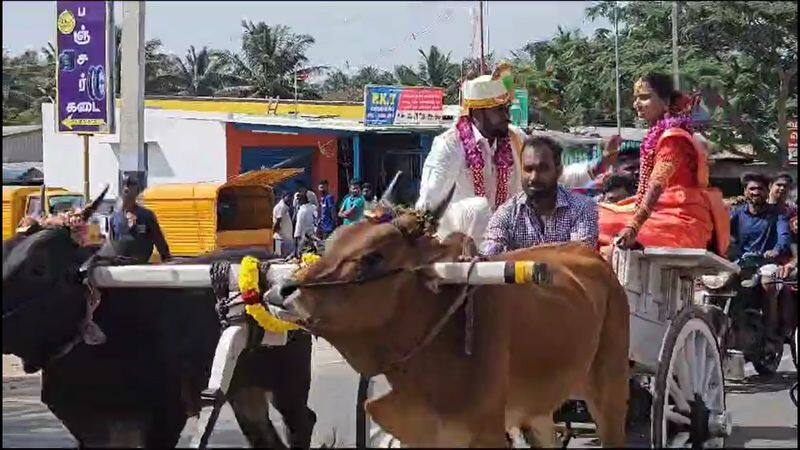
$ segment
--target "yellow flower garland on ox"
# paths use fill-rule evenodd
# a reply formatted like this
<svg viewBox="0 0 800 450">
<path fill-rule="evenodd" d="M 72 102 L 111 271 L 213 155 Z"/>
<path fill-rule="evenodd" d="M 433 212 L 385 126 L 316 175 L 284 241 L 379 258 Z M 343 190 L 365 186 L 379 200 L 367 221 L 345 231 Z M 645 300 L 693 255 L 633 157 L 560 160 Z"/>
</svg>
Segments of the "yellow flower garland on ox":
<svg viewBox="0 0 800 450">
<path fill-rule="evenodd" d="M 300 329 L 297 325 L 278 319 L 269 313 L 260 301 L 258 278 L 259 274 L 258 267 L 258 260 L 252 256 L 247 256 L 242 259 L 238 279 L 238 284 L 245 306 L 246 313 L 252 317 L 264 331 L 275 333 L 284 333 L 291 330 Z"/>
</svg>

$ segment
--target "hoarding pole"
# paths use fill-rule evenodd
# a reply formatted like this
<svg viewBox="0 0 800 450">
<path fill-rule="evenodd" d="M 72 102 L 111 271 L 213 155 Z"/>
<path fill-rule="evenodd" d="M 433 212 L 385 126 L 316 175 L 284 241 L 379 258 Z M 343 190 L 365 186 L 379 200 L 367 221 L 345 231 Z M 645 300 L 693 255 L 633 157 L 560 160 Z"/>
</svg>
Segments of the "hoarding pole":
<svg viewBox="0 0 800 450">
<path fill-rule="evenodd" d="M 120 112 L 120 178 L 126 172 L 135 172 L 143 177 L 146 169 L 145 164 L 144 121 L 144 81 L 145 57 L 144 52 L 145 2 L 133 1 L 123 1 L 123 18 L 121 60 L 121 85 L 120 92 L 123 105 Z M 146 179 L 140 179 L 139 183 L 145 183 Z"/>
<path fill-rule="evenodd" d="M 82 134 L 83 140 L 83 192 L 86 204 L 88 205 L 90 198 L 90 192 L 89 187 L 90 183 L 89 178 L 89 142 L 90 134 Z"/>
</svg>

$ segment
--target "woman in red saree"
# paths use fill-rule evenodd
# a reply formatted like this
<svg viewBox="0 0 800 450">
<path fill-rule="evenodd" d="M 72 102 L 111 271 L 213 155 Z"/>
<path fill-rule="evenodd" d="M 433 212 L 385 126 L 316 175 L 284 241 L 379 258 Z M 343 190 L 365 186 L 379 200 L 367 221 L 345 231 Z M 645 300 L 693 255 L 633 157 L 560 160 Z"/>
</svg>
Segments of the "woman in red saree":
<svg viewBox="0 0 800 450">
<path fill-rule="evenodd" d="M 674 90 L 671 77 L 661 74 L 650 74 L 639 79 L 634 86 L 634 107 L 639 117 L 649 122 L 650 128 L 640 147 L 641 166 L 636 196 L 614 204 L 600 203 L 599 208 L 600 247 L 615 244 L 622 248 L 632 248 L 637 242 L 646 247 L 712 248 L 716 253 L 725 256 L 729 240 L 729 222 L 728 213 L 719 190 L 708 188 L 708 169 L 705 150 L 694 137 L 690 116 L 691 100 Z"/>
</svg>

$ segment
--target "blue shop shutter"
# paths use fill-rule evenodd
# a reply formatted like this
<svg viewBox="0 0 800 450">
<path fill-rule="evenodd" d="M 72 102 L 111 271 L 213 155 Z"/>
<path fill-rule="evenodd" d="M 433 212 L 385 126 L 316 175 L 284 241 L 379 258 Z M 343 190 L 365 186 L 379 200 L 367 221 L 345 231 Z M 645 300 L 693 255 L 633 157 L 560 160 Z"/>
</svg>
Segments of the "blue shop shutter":
<svg viewBox="0 0 800 450">
<path fill-rule="evenodd" d="M 257 170 L 273 168 L 303 168 L 304 172 L 275 186 L 275 191 L 281 191 L 285 189 L 294 189 L 294 183 L 298 180 L 302 181 L 306 187 L 312 190 L 317 188 L 311 185 L 311 176 L 313 148 L 295 148 L 285 149 L 277 148 L 245 147 L 242 149 L 241 166 L 240 171 L 242 173 L 253 170 Z"/>
</svg>

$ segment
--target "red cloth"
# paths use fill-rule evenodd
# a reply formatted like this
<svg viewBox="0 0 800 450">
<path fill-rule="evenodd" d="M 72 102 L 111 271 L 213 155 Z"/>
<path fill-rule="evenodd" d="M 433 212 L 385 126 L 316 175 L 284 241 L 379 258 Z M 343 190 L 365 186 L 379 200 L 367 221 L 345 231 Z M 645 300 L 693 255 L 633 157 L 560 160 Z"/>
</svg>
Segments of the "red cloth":
<svg viewBox="0 0 800 450">
<path fill-rule="evenodd" d="M 722 202 L 722 196 L 718 190 L 708 188 L 708 170 L 704 152 L 685 130 L 671 129 L 666 131 L 658 143 L 656 151 L 656 164 L 670 162 L 675 168 L 663 183 L 664 190 L 653 209 L 651 216 L 643 223 L 636 240 L 646 247 L 708 248 L 715 234 L 714 248 L 718 254 L 725 255 L 729 241 L 729 221 L 727 209 Z M 599 210 L 600 246 L 607 246 L 632 219 L 634 212 L 634 197 L 612 205 L 601 203 Z M 654 168 L 653 172 L 656 177 L 658 169 Z"/>
</svg>

